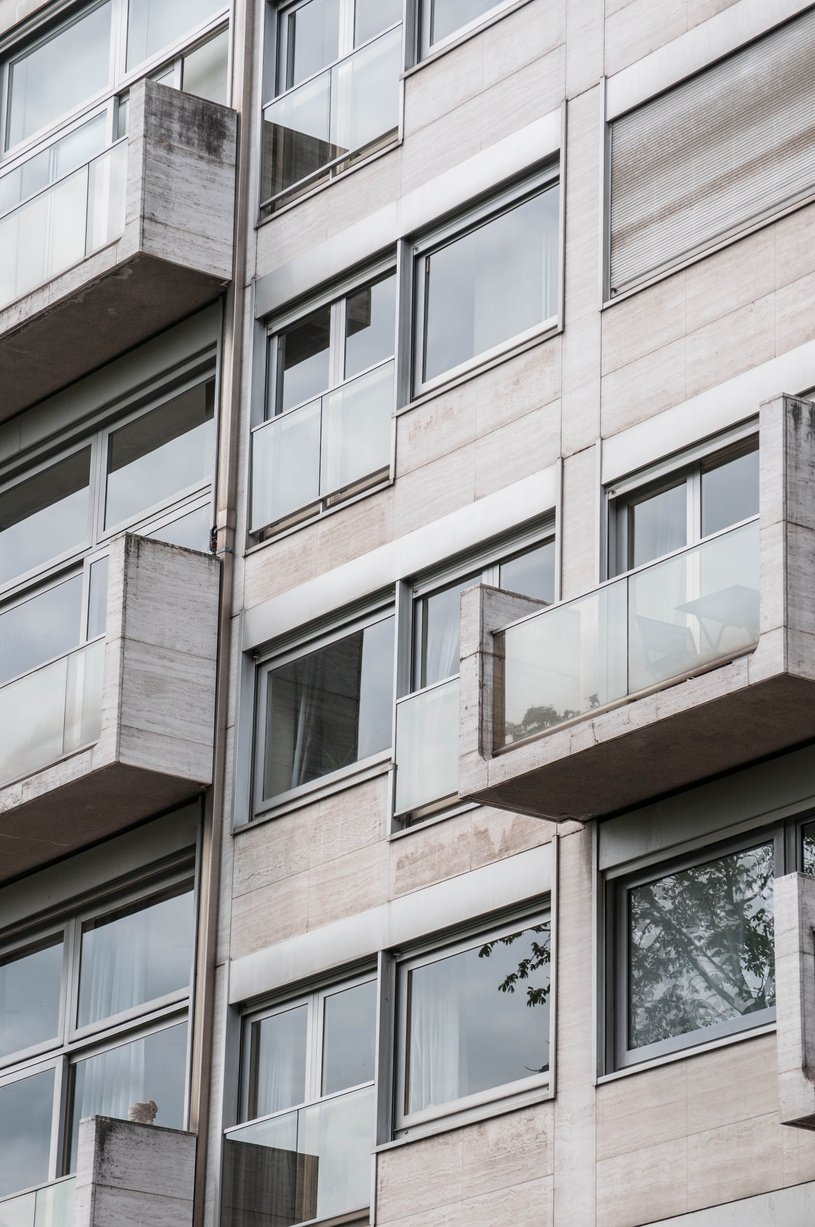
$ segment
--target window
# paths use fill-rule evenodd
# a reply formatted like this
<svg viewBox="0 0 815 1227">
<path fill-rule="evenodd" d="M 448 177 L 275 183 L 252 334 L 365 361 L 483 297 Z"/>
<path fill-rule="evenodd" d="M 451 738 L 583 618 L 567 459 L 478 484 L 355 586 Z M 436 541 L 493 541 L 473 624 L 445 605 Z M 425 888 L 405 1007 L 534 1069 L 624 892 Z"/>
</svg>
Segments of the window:
<svg viewBox="0 0 815 1227">
<path fill-rule="evenodd" d="M 288 5 L 269 5 L 265 91 L 270 100 L 263 109 L 262 206 L 266 210 L 285 202 L 294 186 L 308 186 L 323 177 L 346 169 L 352 160 L 390 142 L 398 134 L 400 107 L 400 74 L 402 67 L 401 0 L 302 0 Z"/>
<path fill-rule="evenodd" d="M 478 583 L 491 584 L 549 604 L 554 600 L 555 542 L 551 539 L 536 542 L 517 552 L 506 554 L 506 544 L 495 560 L 469 569 L 455 578 L 436 576 L 413 585 L 410 610 L 412 639 L 410 692 L 397 699 L 394 815 L 403 826 L 424 819 L 458 796 L 459 685 L 458 680 L 460 658 L 459 637 L 461 592 Z"/>
<path fill-rule="evenodd" d="M 414 393 L 429 389 L 479 361 L 497 354 L 557 324 L 559 292 L 559 191 L 555 170 L 521 196 L 517 191 L 422 241 L 414 247 L 416 318 Z"/>
<path fill-rule="evenodd" d="M 399 1058 L 396 1127 L 408 1127 L 503 1096 L 515 1094 L 539 1085 L 547 1079 L 550 1056 L 550 937 L 548 921 L 541 919 L 523 925 L 516 923 L 404 961 L 399 966 Z"/>
<path fill-rule="evenodd" d="M 387 759 L 390 752 L 393 692 L 393 614 L 382 610 L 337 633 L 279 657 L 261 667 L 258 680 L 257 721 L 257 809 L 267 808 L 271 802 L 278 804 L 315 782 Z"/>
<path fill-rule="evenodd" d="M 244 1020 L 242 1118 L 249 1122 L 226 1132 L 223 1189 L 223 1219 L 234 1227 L 249 1227 L 261 1212 L 281 1225 L 328 1218 L 365 1208 L 370 1201 L 371 1153 L 374 1141 L 375 1095 L 374 1085 L 377 996 L 375 977 L 364 977 L 322 989 Z"/>
<path fill-rule="evenodd" d="M 46 460 L 0 489 L 0 725 L 9 731 L 0 748 L 0 784 L 94 742 L 99 732 L 107 594 L 107 550 L 110 536 L 126 529 L 202 550 L 208 549 L 211 474 L 214 464 L 214 379 L 201 373 L 185 377 L 179 386 L 155 392 L 146 405 L 114 425 L 101 427 L 57 460 Z"/>
<path fill-rule="evenodd" d="M 156 1124 L 184 1128 L 186 1107 L 187 1019 L 195 940 L 195 915 L 191 864 L 184 860 L 173 874 L 149 889 L 119 892 L 118 898 L 77 907 L 42 930 L 0 944 L 0 1198 L 75 1170 L 79 1120 L 96 1113 L 125 1119 L 132 1103 L 153 1100 L 157 1106 Z"/>
<path fill-rule="evenodd" d="M 389 271 L 279 328 L 270 338 L 265 421 L 253 431 L 251 531 L 257 534 L 272 525 L 285 526 L 287 522 L 324 511 L 389 477 L 393 448 L 395 309 L 395 272 Z"/>
<path fill-rule="evenodd" d="M 812 194 L 815 183 L 815 146 L 811 134 L 811 65 L 815 48 L 815 13 L 811 10 L 727 58 L 610 123 L 610 297 L 644 283 L 756 225 Z"/>
<path fill-rule="evenodd" d="M 509 0 L 422 0 L 420 16 L 420 42 L 421 52 L 424 56 L 451 41 L 454 37 L 468 32 L 479 24 L 481 19 L 499 10 L 507 7 Z"/>
</svg>

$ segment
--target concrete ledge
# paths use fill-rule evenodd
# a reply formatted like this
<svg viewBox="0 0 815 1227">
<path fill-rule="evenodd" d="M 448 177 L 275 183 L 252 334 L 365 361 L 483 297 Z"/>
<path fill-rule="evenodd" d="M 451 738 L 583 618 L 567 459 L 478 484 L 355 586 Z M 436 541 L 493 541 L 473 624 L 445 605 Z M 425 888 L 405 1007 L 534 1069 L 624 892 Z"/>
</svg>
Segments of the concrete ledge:
<svg viewBox="0 0 815 1227">
<path fill-rule="evenodd" d="M 98 1116 L 80 1121 L 79 1131 L 77 1173 L 75 1184 L 73 1227 L 141 1227 L 147 1223 L 162 1227 L 190 1227 L 192 1220 L 196 1139 L 192 1133 Z"/>
<path fill-rule="evenodd" d="M 815 933 L 815 878 L 796 872 L 777 879 L 775 885 L 775 946 L 779 1114 L 781 1123 L 815 1130 Z"/>
</svg>

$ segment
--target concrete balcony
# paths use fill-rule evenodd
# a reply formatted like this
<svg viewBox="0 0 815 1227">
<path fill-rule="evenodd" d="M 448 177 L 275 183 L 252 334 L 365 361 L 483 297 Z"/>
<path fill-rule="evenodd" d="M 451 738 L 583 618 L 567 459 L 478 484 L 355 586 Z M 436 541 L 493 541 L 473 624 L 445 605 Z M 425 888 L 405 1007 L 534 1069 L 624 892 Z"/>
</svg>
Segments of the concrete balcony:
<svg viewBox="0 0 815 1227">
<path fill-rule="evenodd" d="M 815 405 L 786 396 L 762 405 L 760 424 L 760 516 L 574 599 L 543 609 L 525 598 L 482 586 L 463 594 L 459 782 L 460 797 L 552 820 L 587 819 L 624 809 L 815 739 L 815 510 L 811 495 L 815 471 Z"/>
<path fill-rule="evenodd" d="M 212 781 L 219 563 L 211 556 L 126 534 L 114 540 L 109 562 L 105 635 L 0 687 L 0 721 L 5 732 L 0 754 L 0 880 L 11 878 L 122 830 L 140 820 L 193 797 Z"/>
<path fill-rule="evenodd" d="M 229 109 L 144 79 L 129 92 L 128 136 L 0 217 L 0 420 L 6 419 L 213 301 L 231 280 L 236 156 L 236 114 Z"/>
<path fill-rule="evenodd" d="M 107 1227 L 113 1224 L 160 1223 L 165 1227 L 191 1227 L 192 1215 L 196 1136 L 186 1132 L 98 1116 L 83 1120 L 79 1127 L 77 1171 L 74 1175 L 0 1200 L 0 1223 L 15 1227 Z"/>
</svg>

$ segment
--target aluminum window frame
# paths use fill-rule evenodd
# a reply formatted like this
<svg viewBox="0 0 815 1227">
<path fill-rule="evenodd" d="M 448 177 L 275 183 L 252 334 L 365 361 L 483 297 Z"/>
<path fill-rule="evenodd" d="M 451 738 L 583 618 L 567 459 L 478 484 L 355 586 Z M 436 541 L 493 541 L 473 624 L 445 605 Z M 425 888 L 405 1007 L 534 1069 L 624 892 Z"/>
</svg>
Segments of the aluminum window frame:
<svg viewBox="0 0 815 1227">
<path fill-rule="evenodd" d="M 396 418 L 400 339 L 399 318 L 399 273 L 396 255 L 392 254 L 364 267 L 338 284 L 309 297 L 268 322 L 265 328 L 265 351 L 263 365 L 263 395 L 250 427 L 251 437 L 271 422 L 295 413 L 309 405 L 392 362 L 394 366 L 394 383 L 389 464 L 346 486 L 319 496 L 269 524 L 255 529 L 251 528 L 254 473 L 251 446 L 246 486 L 247 536 L 250 544 L 262 543 L 306 524 L 311 523 L 338 509 L 387 487 L 395 480 L 396 450 Z M 281 384 L 280 343 L 285 333 L 326 308 L 330 311 L 329 385 L 315 397 L 309 397 L 281 411 L 276 408 Z M 393 355 L 348 377 L 345 372 L 345 325 L 348 298 L 390 277 L 394 277 Z"/>
<path fill-rule="evenodd" d="M 434 0 L 418 0 L 416 16 L 418 61 L 422 62 L 477 34 L 483 27 L 491 24 L 503 15 L 520 7 L 518 0 L 493 0 L 491 7 L 479 16 L 472 18 L 445 36 L 430 43 L 430 32 Z"/>
<path fill-rule="evenodd" d="M 194 847 L 172 856 L 170 863 L 143 867 L 122 891 L 112 884 L 89 897 L 70 900 L 59 908 L 59 917 L 49 923 L 18 926 L 0 941 L 0 956 L 4 960 L 55 944 L 49 940 L 61 934 L 63 950 L 60 977 L 59 1036 L 30 1048 L 17 1050 L 0 1060 L 0 1088 L 31 1075 L 54 1069 L 54 1081 L 48 1177 L 34 1188 L 68 1175 L 71 1113 L 73 1109 L 72 1069 L 77 1062 L 152 1034 L 156 1034 L 182 1022 L 187 1025 L 183 1119 L 188 1122 L 196 969 L 198 951 L 199 865 Z M 109 1016 L 81 1029 L 76 1024 L 81 966 L 80 954 L 83 926 L 86 921 L 119 914 L 123 908 L 142 901 L 147 905 L 177 891 L 179 886 L 191 889 L 193 925 L 189 984 L 184 988 Z M 21 1188 L 7 1195 L 12 1197 L 27 1190 Z"/>
<path fill-rule="evenodd" d="M 556 158 L 532 175 L 476 203 L 413 242 L 410 249 L 411 265 L 410 307 L 411 321 L 412 356 L 408 402 L 435 391 L 534 340 L 542 340 L 559 330 L 562 310 L 563 251 L 563 177 L 560 157 Z M 557 244 L 558 267 L 555 272 L 553 292 L 557 306 L 554 314 L 513 336 L 428 379 L 422 377 L 426 351 L 427 323 L 426 301 L 428 275 L 425 263 L 429 258 L 549 190 L 559 191 Z M 403 303 L 403 309 L 408 315 L 407 304 Z"/>
<path fill-rule="evenodd" d="M 395 1066 L 393 1135 L 398 1138 L 436 1126 L 444 1120 L 454 1125 L 457 1118 L 488 1105 L 500 1106 L 504 1102 L 522 1098 L 530 1092 L 538 1092 L 553 1086 L 555 1004 L 554 999 L 555 970 L 553 909 L 548 904 L 533 911 L 525 910 L 502 918 L 491 925 L 469 926 L 465 930 L 441 939 L 428 939 L 410 951 L 396 954 Z M 412 1113 L 407 1111 L 409 1033 L 408 1026 L 409 999 L 408 978 L 413 970 L 474 950 L 485 943 L 533 929 L 543 924 L 548 930 L 550 955 L 549 972 L 548 1026 L 549 1063 L 547 1071 L 490 1088 Z"/>
<path fill-rule="evenodd" d="M 250 821 L 258 821 L 320 798 L 372 774 L 378 774 L 388 769 L 392 760 L 393 746 L 389 747 L 268 798 L 263 798 L 263 783 L 268 715 L 268 677 L 275 669 L 302 659 L 371 626 L 390 618 L 394 619 L 392 679 L 395 675 L 397 655 L 396 611 L 391 590 L 345 618 L 331 619 L 307 634 L 281 644 L 278 650 L 259 654 L 255 664 L 252 790 L 252 812 Z"/>
</svg>

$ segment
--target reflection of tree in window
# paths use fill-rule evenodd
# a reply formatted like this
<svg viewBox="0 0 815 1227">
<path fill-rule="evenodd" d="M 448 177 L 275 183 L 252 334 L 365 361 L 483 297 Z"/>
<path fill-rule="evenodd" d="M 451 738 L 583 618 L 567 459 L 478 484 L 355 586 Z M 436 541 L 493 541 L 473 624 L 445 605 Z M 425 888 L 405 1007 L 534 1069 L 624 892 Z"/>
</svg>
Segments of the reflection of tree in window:
<svg viewBox="0 0 815 1227">
<path fill-rule="evenodd" d="M 773 936 L 773 845 L 768 843 L 746 851 L 727 855 L 702 865 L 684 869 L 630 890 L 628 897 L 629 964 L 629 1045 L 635 1048 L 764 1010 L 775 1003 Z"/>
</svg>

